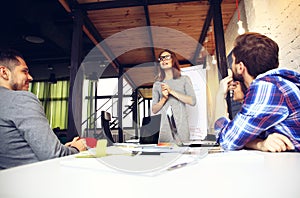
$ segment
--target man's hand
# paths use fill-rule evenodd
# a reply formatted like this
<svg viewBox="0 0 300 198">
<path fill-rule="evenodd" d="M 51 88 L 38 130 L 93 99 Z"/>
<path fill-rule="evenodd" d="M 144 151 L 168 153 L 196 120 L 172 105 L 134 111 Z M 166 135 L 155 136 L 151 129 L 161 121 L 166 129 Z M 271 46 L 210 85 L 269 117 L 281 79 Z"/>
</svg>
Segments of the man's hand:
<svg viewBox="0 0 300 198">
<path fill-rule="evenodd" d="M 292 142 L 285 136 L 281 134 L 277 133 L 272 133 L 274 134 L 270 134 L 261 144 L 262 148 L 263 151 L 280 152 L 288 150 L 293 150 L 294 148 L 294 146 Z"/>
<path fill-rule="evenodd" d="M 66 146 L 70 146 L 75 147 L 80 151 L 84 151 L 87 150 L 87 145 L 85 140 L 83 139 L 78 138 L 80 137 L 76 137 L 71 141 L 73 142 L 68 142 L 64 145 Z"/>
<path fill-rule="evenodd" d="M 259 139 L 253 140 L 255 141 L 249 142 L 246 146 L 246 147 L 263 151 L 268 152 L 268 151 L 273 152 L 280 152 L 288 150 L 294 150 L 294 146 L 292 142 L 285 136 L 281 134 L 277 133 L 272 133 L 274 134 L 270 134 L 265 140 Z"/>
<path fill-rule="evenodd" d="M 221 80 L 219 85 L 218 96 L 218 97 L 222 96 L 225 98 L 226 98 L 228 91 L 234 91 L 233 94 L 233 100 L 236 101 L 243 102 L 244 98 L 244 94 L 243 92 L 241 83 L 238 81 L 233 81 L 232 72 L 229 68 L 228 71 L 228 76 Z"/>
<path fill-rule="evenodd" d="M 233 99 L 235 101 L 243 102 L 244 98 L 244 94 L 242 90 L 242 86 L 240 82 L 239 81 L 235 81 L 235 88 L 232 90 L 234 90 Z"/>
<path fill-rule="evenodd" d="M 218 96 L 222 96 L 222 97 L 226 98 L 227 94 L 228 91 L 231 90 L 235 89 L 236 87 L 234 82 L 233 81 L 232 72 L 229 68 L 228 70 L 228 76 L 222 79 L 219 84 L 218 95 Z"/>
</svg>

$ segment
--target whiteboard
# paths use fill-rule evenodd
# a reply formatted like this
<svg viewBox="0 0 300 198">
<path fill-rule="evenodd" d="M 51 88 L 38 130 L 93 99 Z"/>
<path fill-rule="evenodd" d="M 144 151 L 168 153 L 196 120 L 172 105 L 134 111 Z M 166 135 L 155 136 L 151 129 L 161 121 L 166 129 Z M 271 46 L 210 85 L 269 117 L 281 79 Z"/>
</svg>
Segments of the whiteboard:
<svg viewBox="0 0 300 198">
<path fill-rule="evenodd" d="M 192 82 L 196 97 L 196 105 L 194 106 L 186 105 L 188 117 L 190 133 L 190 139 L 193 140 L 202 140 L 207 136 L 208 126 L 207 112 L 207 108 L 206 75 L 206 69 L 203 69 L 203 65 L 199 65 L 195 66 L 182 68 L 181 67 L 182 75 L 186 75 L 189 76 Z"/>
</svg>

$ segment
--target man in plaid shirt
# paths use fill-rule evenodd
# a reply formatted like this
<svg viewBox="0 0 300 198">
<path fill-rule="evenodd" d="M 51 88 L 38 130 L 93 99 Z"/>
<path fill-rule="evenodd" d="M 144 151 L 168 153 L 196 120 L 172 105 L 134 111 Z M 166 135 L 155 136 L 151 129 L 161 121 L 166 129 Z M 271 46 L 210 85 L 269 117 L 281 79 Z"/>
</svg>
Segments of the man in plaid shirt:
<svg viewBox="0 0 300 198">
<path fill-rule="evenodd" d="M 277 43 L 265 36 L 257 33 L 246 33 L 236 38 L 232 56 L 233 60 L 232 67 L 233 77 L 230 73 L 228 77 L 221 80 L 217 98 L 222 98 L 222 100 L 217 100 L 216 107 L 216 118 L 220 118 L 215 122 L 215 130 L 219 142 L 223 149 L 228 150 L 236 150 L 244 148 L 250 148 L 265 151 L 277 152 L 289 150 L 300 151 L 300 74 L 290 70 L 279 68 L 278 53 L 279 49 Z M 242 82 L 247 89 L 242 107 L 239 113 L 230 121 L 227 115 L 227 105 L 225 99 L 226 94 L 230 90 L 235 90 L 238 84 Z"/>
</svg>

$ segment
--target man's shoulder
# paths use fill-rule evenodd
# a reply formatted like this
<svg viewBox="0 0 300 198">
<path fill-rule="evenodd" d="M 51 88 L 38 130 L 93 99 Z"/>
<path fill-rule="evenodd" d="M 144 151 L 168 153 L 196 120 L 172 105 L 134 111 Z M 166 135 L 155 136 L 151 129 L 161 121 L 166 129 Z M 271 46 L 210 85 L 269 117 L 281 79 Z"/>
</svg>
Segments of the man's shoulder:
<svg viewBox="0 0 300 198">
<path fill-rule="evenodd" d="M 17 100 L 21 99 L 22 100 L 38 100 L 36 96 L 36 94 L 35 96 L 32 92 L 26 91 L 18 91 L 10 90 L 2 87 L 1 86 L 0 91 L 1 98 L 8 98 L 10 100 Z"/>
<path fill-rule="evenodd" d="M 276 87 L 281 90 L 287 89 L 291 89 L 288 87 L 290 87 L 295 90 L 296 90 L 300 89 L 300 74 L 292 70 L 287 69 L 283 68 L 276 68 L 278 69 L 274 69 L 267 72 L 258 76 L 253 82 L 253 86 L 257 86 L 268 85 Z"/>
<path fill-rule="evenodd" d="M 277 69 L 273 69 L 266 72 L 257 76 L 256 80 L 272 81 L 276 81 L 287 80 L 294 82 L 300 82 L 300 74 L 297 72 L 296 71 L 284 68 L 275 68 Z"/>
<path fill-rule="evenodd" d="M 36 99 L 37 98 L 36 95 L 35 96 L 32 92 L 28 91 L 14 91 L 14 94 L 20 97 L 27 97 Z"/>
</svg>

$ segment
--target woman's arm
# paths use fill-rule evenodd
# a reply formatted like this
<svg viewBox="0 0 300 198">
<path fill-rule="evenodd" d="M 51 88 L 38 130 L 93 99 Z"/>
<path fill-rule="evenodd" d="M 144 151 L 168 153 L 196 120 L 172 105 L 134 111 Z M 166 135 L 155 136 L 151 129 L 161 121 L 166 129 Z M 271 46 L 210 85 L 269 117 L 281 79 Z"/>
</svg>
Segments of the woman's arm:
<svg viewBox="0 0 300 198">
<path fill-rule="evenodd" d="M 168 84 L 163 83 L 161 84 L 162 90 L 167 90 L 170 95 L 171 95 L 180 101 L 186 104 L 193 106 L 196 104 L 196 99 L 192 84 L 190 78 L 187 76 L 185 76 L 185 92 L 188 94 L 184 94 L 177 91 L 171 89 Z"/>
<path fill-rule="evenodd" d="M 155 114 L 161 110 L 168 98 L 164 96 L 158 103 L 152 105 L 152 112 Z"/>
<path fill-rule="evenodd" d="M 160 84 L 160 82 L 156 82 L 155 84 L 154 82 L 152 93 L 152 112 L 155 114 L 159 112 L 162 108 L 168 99 L 169 94 L 167 90 L 162 90 Z M 162 93 L 162 98 L 160 95 L 160 90 Z"/>
<path fill-rule="evenodd" d="M 194 105 L 194 104 L 193 100 L 191 96 L 185 95 L 170 89 L 169 93 L 176 98 L 182 102 L 186 104 L 193 105 Z"/>
</svg>

